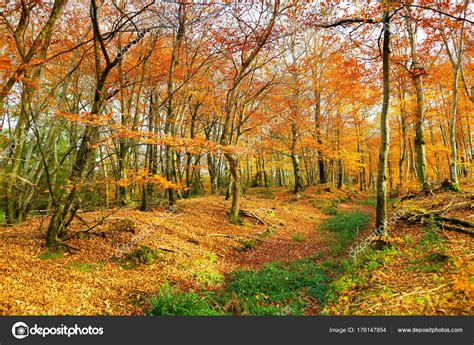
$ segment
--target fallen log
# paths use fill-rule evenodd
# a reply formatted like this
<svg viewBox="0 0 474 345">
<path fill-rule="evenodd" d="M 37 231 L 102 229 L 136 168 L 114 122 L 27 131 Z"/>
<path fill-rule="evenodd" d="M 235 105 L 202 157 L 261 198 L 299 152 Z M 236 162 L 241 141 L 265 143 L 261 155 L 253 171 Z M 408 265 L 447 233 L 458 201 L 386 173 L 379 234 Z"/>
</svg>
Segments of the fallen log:
<svg viewBox="0 0 474 345">
<path fill-rule="evenodd" d="M 473 222 L 459 218 L 454 217 L 438 216 L 438 219 L 442 221 L 445 221 L 450 223 L 467 227 L 474 228 L 474 222 Z"/>
<path fill-rule="evenodd" d="M 440 225 L 443 230 L 449 230 L 474 236 L 474 231 L 469 230 L 463 227 L 451 224 L 441 223 Z"/>
<path fill-rule="evenodd" d="M 468 220 L 455 217 L 450 217 L 444 216 L 446 209 L 435 211 L 427 211 L 423 209 L 415 208 L 410 209 L 404 209 L 405 213 L 401 218 L 410 222 L 421 222 L 428 219 L 432 219 L 440 225 L 442 229 L 450 230 L 467 234 L 472 236 L 474 235 L 474 231 L 469 228 L 474 229 L 474 223 Z"/>
<path fill-rule="evenodd" d="M 239 216 L 241 217 L 245 217 L 253 219 L 258 223 L 256 224 L 266 225 L 273 228 L 278 228 L 278 226 L 265 219 L 265 216 L 260 216 L 254 212 L 249 211 L 242 209 L 240 210 L 239 211 Z M 266 209 L 262 209 L 260 210 L 264 210 Z"/>
<path fill-rule="evenodd" d="M 272 228 L 268 228 L 255 234 L 253 235 L 259 237 L 263 236 L 272 235 L 273 233 L 274 232 L 270 229 Z"/>
<path fill-rule="evenodd" d="M 239 216 L 242 216 L 256 220 L 259 224 L 267 225 L 267 223 L 257 215 L 256 214 L 249 211 L 247 211 L 242 209 L 240 210 L 239 211 Z"/>
<path fill-rule="evenodd" d="M 449 212 L 452 211 L 461 209 L 466 208 L 474 208 L 474 204 L 473 204 L 469 202 L 462 202 L 455 204 L 454 205 L 451 201 L 448 205 L 440 209 L 431 211 L 432 212 L 440 214 L 444 214 Z"/>
</svg>

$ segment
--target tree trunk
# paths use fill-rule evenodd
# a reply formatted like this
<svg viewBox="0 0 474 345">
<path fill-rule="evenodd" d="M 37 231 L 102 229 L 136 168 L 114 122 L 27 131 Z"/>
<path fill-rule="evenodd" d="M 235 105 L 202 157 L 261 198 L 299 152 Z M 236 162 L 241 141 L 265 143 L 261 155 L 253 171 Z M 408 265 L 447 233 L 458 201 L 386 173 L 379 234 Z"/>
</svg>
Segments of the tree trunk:
<svg viewBox="0 0 474 345">
<path fill-rule="evenodd" d="M 226 153 L 225 156 L 227 158 L 229 165 L 229 169 L 233 180 L 231 184 L 232 192 L 232 201 L 231 208 L 229 214 L 229 218 L 232 223 L 237 224 L 239 220 L 240 198 L 241 180 L 238 158 L 230 154 Z"/>
<path fill-rule="evenodd" d="M 294 188 L 294 194 L 298 194 L 303 188 L 302 179 L 301 179 L 299 159 L 296 149 L 297 149 L 298 130 L 297 125 L 294 123 L 291 125 L 292 133 L 291 156 L 294 174 L 295 183 Z"/>
<path fill-rule="evenodd" d="M 451 118 L 450 122 L 449 133 L 451 148 L 450 176 L 453 183 L 458 184 L 457 159 L 457 150 L 455 134 L 456 122 L 457 105 L 458 83 L 458 79 L 459 69 L 457 64 L 453 69 L 453 82 L 452 99 Z"/>
<path fill-rule="evenodd" d="M 184 34 L 185 26 L 185 8 L 183 4 L 180 4 L 178 8 L 178 19 L 179 23 L 175 38 L 173 42 L 173 46 L 171 56 L 171 60 L 169 70 L 167 90 L 167 114 L 165 126 L 165 135 L 173 137 L 175 134 L 174 111 L 173 106 L 174 92 L 174 79 L 176 67 L 178 60 L 179 51 Z M 175 159 L 174 159 L 175 151 L 171 145 L 166 145 L 165 150 L 165 167 L 166 177 L 169 182 L 176 181 Z M 176 193 L 173 187 L 167 189 L 169 208 L 173 209 L 176 202 Z"/>
<path fill-rule="evenodd" d="M 387 219 L 386 197 L 387 187 L 387 163 L 389 147 L 389 129 L 388 114 L 390 95 L 390 25 L 390 14 L 388 1 L 384 1 L 385 8 L 382 22 L 384 23 L 383 36 L 383 49 L 382 53 L 383 61 L 383 103 L 380 120 L 381 122 L 381 143 L 379 157 L 377 183 L 377 195 L 376 218 L 376 227 L 381 235 L 387 232 Z"/>
<path fill-rule="evenodd" d="M 440 171 L 439 154 L 435 148 L 436 143 L 434 135 L 433 126 L 430 120 L 428 122 L 430 133 L 431 143 L 434 149 L 434 155 L 436 163 L 436 174 L 438 179 L 440 179 L 441 178 Z"/>
<path fill-rule="evenodd" d="M 315 97 L 316 101 L 315 110 L 315 125 L 316 127 L 315 132 L 316 136 L 316 140 L 318 144 L 318 151 L 317 158 L 318 162 L 319 178 L 319 183 L 323 184 L 327 183 L 327 174 L 325 169 L 324 160 L 324 156 L 322 150 L 321 126 L 321 94 L 319 91 L 315 91 Z"/>
<path fill-rule="evenodd" d="M 416 133 L 414 141 L 415 145 L 417 164 L 417 173 L 418 179 L 423 189 L 429 189 L 430 187 L 428 182 L 427 169 L 427 165 L 424 134 L 423 128 L 424 118 L 424 95 L 422 81 L 422 75 L 424 74 L 424 70 L 420 63 L 417 55 L 416 42 L 416 30 L 413 26 L 411 15 L 411 8 L 409 4 L 407 4 L 407 10 L 408 14 L 406 18 L 407 29 L 410 43 L 412 64 L 411 69 L 411 73 L 416 93 L 416 120 L 415 127 Z"/>
<path fill-rule="evenodd" d="M 257 56 L 267 41 L 271 34 L 279 11 L 280 1 L 276 0 L 273 6 L 272 16 L 269 23 L 263 31 L 262 35 L 257 40 L 256 45 L 243 60 L 233 80 L 231 88 L 227 92 L 225 111 L 225 117 L 220 142 L 220 144 L 225 146 L 232 144 L 231 134 L 231 129 L 233 126 L 236 103 L 235 93 L 238 86 L 245 77 L 250 66 Z M 240 176 L 239 161 L 238 157 L 234 157 L 234 155 L 229 153 L 225 153 L 225 156 L 229 164 L 229 168 L 233 179 L 232 184 L 232 203 L 229 215 L 230 222 L 238 222 L 240 203 L 240 187 L 241 181 Z M 237 142 L 238 138 L 234 141 Z"/>
</svg>

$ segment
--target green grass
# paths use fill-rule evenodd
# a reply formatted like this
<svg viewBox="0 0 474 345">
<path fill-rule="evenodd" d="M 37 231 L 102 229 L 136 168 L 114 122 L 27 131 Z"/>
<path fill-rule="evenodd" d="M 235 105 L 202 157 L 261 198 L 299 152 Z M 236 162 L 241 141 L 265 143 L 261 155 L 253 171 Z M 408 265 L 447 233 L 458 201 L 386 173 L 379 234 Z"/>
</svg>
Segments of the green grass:
<svg viewBox="0 0 474 345">
<path fill-rule="evenodd" d="M 344 202 L 348 199 L 345 197 L 337 197 L 331 200 L 333 201 L 333 202 L 337 204 L 340 203 Z"/>
<path fill-rule="evenodd" d="M 243 239 L 238 241 L 241 245 L 241 247 L 237 248 L 237 251 L 242 252 L 248 251 L 249 250 L 256 246 L 257 242 L 257 239 Z"/>
<path fill-rule="evenodd" d="M 435 246 L 443 243 L 444 239 L 440 236 L 437 230 L 426 229 L 420 241 L 420 244 L 424 247 Z"/>
<path fill-rule="evenodd" d="M 362 205 L 366 205 L 371 207 L 376 208 L 377 203 L 377 199 L 372 197 L 373 198 L 367 198 L 364 200 L 359 201 L 358 204 Z M 397 198 L 389 198 L 391 199 L 387 199 L 387 205 L 390 205 L 396 202 Z"/>
<path fill-rule="evenodd" d="M 304 235 L 300 233 L 295 233 L 292 237 L 292 242 L 300 242 L 304 241 Z"/>
<path fill-rule="evenodd" d="M 216 308 L 216 304 L 212 302 L 211 295 L 202 293 L 198 294 L 193 292 L 182 292 L 166 283 L 159 288 L 157 295 L 150 299 L 150 314 L 158 316 L 182 316 L 199 315 L 206 316 L 219 315 L 224 314 Z"/>
<path fill-rule="evenodd" d="M 212 253 L 205 255 L 205 259 L 208 263 L 213 264 L 217 263 L 217 255 L 216 255 Z"/>
<path fill-rule="evenodd" d="M 123 257 L 117 260 L 123 269 L 135 269 L 142 265 L 150 265 L 157 261 L 158 259 L 162 259 L 162 255 L 161 251 L 155 250 L 143 245 L 141 245 L 135 250 L 127 254 Z"/>
<path fill-rule="evenodd" d="M 257 192 L 257 198 L 268 199 L 272 199 L 276 196 L 274 196 L 275 190 L 269 189 L 264 189 Z"/>
<path fill-rule="evenodd" d="M 277 263 L 271 263 L 266 265 L 260 270 L 236 271 L 231 276 L 231 282 L 228 286 L 227 292 L 236 297 L 241 303 L 241 313 L 250 315 L 301 314 L 304 308 L 309 302 L 309 298 L 315 300 L 319 303 L 323 303 L 327 292 L 327 287 L 328 277 L 323 269 L 315 265 L 310 260 L 300 260 L 289 264 Z"/>
<path fill-rule="evenodd" d="M 419 250 L 427 252 L 426 251 L 431 248 L 439 250 L 444 252 L 443 242 L 444 244 L 444 239 L 439 233 L 439 227 L 438 222 L 433 218 L 431 218 L 426 221 L 425 225 L 422 229 L 423 235 L 420 240 L 419 245 Z"/>
<path fill-rule="evenodd" d="M 362 282 L 366 277 L 359 277 L 356 273 L 356 265 L 361 265 L 369 270 L 376 270 L 381 264 L 381 256 L 383 251 L 379 251 L 371 257 L 366 255 L 357 264 L 348 260 L 330 259 L 318 264 L 308 259 L 285 263 L 276 262 L 267 264 L 257 270 L 239 270 L 231 273 L 225 279 L 219 274 L 210 269 L 206 269 L 195 274 L 195 279 L 208 288 L 216 285 L 223 284 L 220 290 L 196 292 L 192 291 L 184 292 L 171 287 L 167 284 L 163 285 L 155 296 L 150 299 L 150 314 L 155 315 L 219 315 L 223 314 L 240 315 L 303 315 L 307 307 L 316 305 L 322 308 L 341 291 Z M 358 211 L 343 213 L 338 213 L 326 221 L 322 227 L 335 235 L 335 241 L 338 252 L 354 239 L 357 229 L 363 229 L 366 225 L 370 218 L 368 214 Z M 247 250 L 256 245 L 257 241 L 252 239 L 241 241 L 243 250 Z M 301 234 L 294 234 L 291 241 L 297 242 L 304 239 Z M 331 280 L 341 276 L 341 279 Z"/>
<path fill-rule="evenodd" d="M 334 234 L 335 238 L 334 242 L 330 246 L 332 254 L 336 255 L 342 252 L 346 246 L 354 240 L 358 230 L 363 230 L 366 226 L 370 218 L 369 214 L 358 211 L 354 211 L 352 212 L 339 212 L 324 222 L 321 227 L 322 229 L 327 230 Z"/>
<path fill-rule="evenodd" d="M 43 260 L 47 260 L 58 259 L 63 257 L 63 253 L 62 251 L 58 251 L 52 250 L 47 249 L 38 257 Z"/>
<path fill-rule="evenodd" d="M 405 269 L 408 271 L 418 271 L 424 273 L 432 273 L 440 271 L 445 265 L 449 258 L 449 256 L 439 252 L 428 254 L 424 256 L 420 259 L 410 261 L 410 265 Z"/>
<path fill-rule="evenodd" d="M 328 200 L 322 199 L 312 199 L 311 201 L 310 199 L 310 204 L 314 207 L 320 210 L 325 214 L 330 215 L 334 215 L 337 213 L 338 201 L 339 199 Z"/>
<path fill-rule="evenodd" d="M 337 277 L 329 284 L 328 291 L 327 302 L 330 303 L 337 300 L 338 296 L 344 292 L 352 290 L 358 286 L 366 286 L 368 283 L 371 276 L 375 270 L 380 270 L 384 265 L 392 260 L 393 255 L 397 253 L 395 248 L 387 247 L 382 250 L 378 250 L 370 248 L 363 252 L 356 262 L 350 259 L 336 260 L 333 262 L 327 261 L 324 265 L 329 265 L 328 269 L 332 271 Z"/>
<path fill-rule="evenodd" d="M 362 205 L 366 205 L 374 208 L 376 207 L 377 201 L 375 198 L 368 198 L 364 200 L 358 202 L 358 204 Z"/>
<path fill-rule="evenodd" d="M 300 260 L 288 264 L 280 263 L 269 263 L 259 270 L 239 270 L 229 275 L 226 286 L 221 290 L 213 292 L 182 292 L 166 284 L 161 287 L 156 295 L 150 301 L 151 315 L 211 315 L 228 314 L 251 315 L 301 315 L 309 304 L 315 301 L 320 304 L 324 304 L 328 290 L 329 276 L 325 269 L 314 264 L 309 260 Z"/>
<path fill-rule="evenodd" d="M 371 285 L 370 279 L 375 271 L 384 271 L 393 261 L 408 259 L 405 270 L 423 273 L 435 273 L 443 270 L 451 258 L 445 254 L 446 250 L 443 246 L 444 239 L 439 235 L 438 224 L 433 220 L 428 220 L 423 229 L 423 235 L 418 243 L 410 236 L 405 236 L 405 242 L 408 246 L 408 250 L 398 251 L 395 246 L 389 246 L 379 250 L 369 246 L 364 252 L 359 255 L 357 261 L 343 260 L 332 269 L 336 277 L 330 284 L 327 298 L 329 309 L 323 310 L 323 313 L 329 311 L 334 302 L 340 310 L 345 310 L 344 313 L 351 313 L 338 300 L 338 296 L 348 291 L 358 290 L 360 295 L 366 298 L 371 294 L 385 295 L 391 298 L 395 292 L 385 287 L 373 289 L 369 288 L 366 293 L 362 289 Z M 363 220 L 358 220 L 359 216 L 345 214 L 345 216 L 339 215 L 328 220 L 324 227 L 334 232 L 337 238 L 343 242 L 351 236 L 349 229 L 361 224 Z"/>
<path fill-rule="evenodd" d="M 321 208 L 322 212 L 327 215 L 332 215 L 332 216 L 336 215 L 338 211 L 337 210 L 337 205 L 333 203 L 330 204 L 325 206 Z"/>
<path fill-rule="evenodd" d="M 414 242 L 414 241 L 413 237 L 409 235 L 405 235 L 403 238 L 404 241 L 407 246 L 412 246 Z"/>
<path fill-rule="evenodd" d="M 66 269 L 74 270 L 78 272 L 84 273 L 88 273 L 97 271 L 101 269 L 103 265 L 103 263 L 90 263 L 74 262 L 65 266 Z"/>
<path fill-rule="evenodd" d="M 193 275 L 198 282 L 202 285 L 206 287 L 215 287 L 223 284 L 224 282 L 224 276 L 215 270 L 211 268 L 207 268 L 205 269 L 200 271 L 193 274 Z"/>
</svg>

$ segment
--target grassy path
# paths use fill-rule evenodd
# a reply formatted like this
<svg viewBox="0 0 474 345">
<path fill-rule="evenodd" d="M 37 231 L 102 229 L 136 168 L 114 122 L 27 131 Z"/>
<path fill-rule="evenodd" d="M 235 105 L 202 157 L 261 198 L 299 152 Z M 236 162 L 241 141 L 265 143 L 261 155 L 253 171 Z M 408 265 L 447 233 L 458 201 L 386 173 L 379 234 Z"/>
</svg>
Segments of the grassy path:
<svg viewBox="0 0 474 345">
<path fill-rule="evenodd" d="M 354 200 L 346 201 L 331 209 L 332 215 L 327 215 L 311 226 L 291 228 L 289 232 L 279 231 L 260 244 L 241 255 L 240 261 L 252 269 L 239 269 L 229 274 L 222 289 L 195 293 L 191 291 L 182 292 L 167 285 L 162 287 L 158 293 L 151 301 L 150 313 L 156 315 L 213 315 L 217 314 L 270 315 L 288 315 L 319 314 L 327 303 L 335 298 L 338 292 L 332 282 L 342 273 L 341 263 L 345 259 L 347 248 L 354 240 L 357 234 L 364 234 L 372 225 L 374 214 L 369 206 L 359 204 L 363 197 Z M 292 208 L 304 207 L 301 203 Z M 286 222 L 293 221 L 288 218 Z"/>
</svg>

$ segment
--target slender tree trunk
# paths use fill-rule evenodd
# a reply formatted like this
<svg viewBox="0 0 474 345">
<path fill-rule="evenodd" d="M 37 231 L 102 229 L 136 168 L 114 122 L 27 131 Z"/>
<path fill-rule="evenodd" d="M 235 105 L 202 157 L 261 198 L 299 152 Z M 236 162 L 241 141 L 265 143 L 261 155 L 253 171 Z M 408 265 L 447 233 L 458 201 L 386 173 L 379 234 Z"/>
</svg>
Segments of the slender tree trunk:
<svg viewBox="0 0 474 345">
<path fill-rule="evenodd" d="M 109 206 L 109 201 L 108 197 L 109 193 L 109 185 L 107 179 L 108 179 L 107 166 L 106 166 L 102 147 L 99 147 L 99 155 L 101 163 L 102 170 L 102 174 L 104 179 L 104 193 L 103 202 L 104 202 L 103 206 L 106 208 L 110 207 Z"/>
<path fill-rule="evenodd" d="M 416 38 L 416 28 L 414 28 L 411 16 L 411 8 L 409 4 L 407 4 L 407 8 L 408 14 L 406 18 L 407 29 L 410 43 L 412 64 L 411 68 L 411 72 L 416 93 L 416 118 L 415 127 L 416 133 L 414 142 L 415 146 L 417 162 L 417 173 L 418 179 L 423 189 L 429 189 L 430 187 L 428 182 L 427 167 L 424 133 L 423 129 L 424 119 L 424 95 L 422 81 L 422 77 L 424 73 L 424 70 L 420 63 L 417 55 Z"/>
<path fill-rule="evenodd" d="M 318 144 L 318 151 L 317 158 L 318 162 L 319 178 L 319 183 L 323 184 L 327 183 L 327 174 L 325 168 L 324 160 L 324 156 L 322 150 L 321 126 L 321 94 L 319 91 L 315 91 L 315 97 L 316 101 L 315 110 L 315 126 L 316 140 Z"/>
<path fill-rule="evenodd" d="M 145 159 L 144 157 L 145 164 L 144 168 L 147 175 L 155 172 L 152 170 L 156 170 L 156 162 L 154 154 L 154 148 L 157 145 L 147 144 L 146 146 Z M 141 200 L 140 211 L 149 211 L 149 202 L 152 192 L 152 184 L 146 183 L 146 179 L 142 186 L 141 195 Z M 154 127 L 156 127 L 155 121 L 155 117 L 154 100 L 153 93 L 150 93 L 150 98 L 148 112 L 148 119 L 149 131 L 152 132 L 154 131 Z"/>
<path fill-rule="evenodd" d="M 436 143 L 434 135 L 433 126 L 431 122 L 432 121 L 428 121 L 430 132 L 431 143 L 433 147 L 434 155 L 436 163 L 436 170 L 437 178 L 439 179 L 441 178 L 440 173 L 439 152 L 438 154 L 436 147 L 435 149 L 435 147 Z"/>
<path fill-rule="evenodd" d="M 458 184 L 457 160 L 458 160 L 457 154 L 456 137 L 455 131 L 456 127 L 457 107 L 458 86 L 460 69 L 462 68 L 462 59 L 464 35 L 464 26 L 466 21 L 462 20 L 459 29 L 459 42 L 453 42 L 454 49 L 452 51 L 443 30 L 441 30 L 441 36 L 451 63 L 453 71 L 452 96 L 451 107 L 451 118 L 449 124 L 449 133 L 451 150 L 450 173 L 450 178 L 453 183 Z M 463 14 L 465 20 L 466 17 L 469 0 L 465 0 L 463 6 Z"/>
<path fill-rule="evenodd" d="M 27 122 L 25 108 L 26 104 L 22 102 L 22 107 L 15 133 L 15 137 L 11 157 L 11 165 L 6 170 L 7 181 L 5 194 L 6 206 L 6 219 L 8 224 L 14 224 L 20 221 L 17 216 L 17 207 L 18 209 L 17 201 L 18 201 L 15 188 L 17 182 L 17 178 L 21 167 L 21 159 L 26 139 L 26 131 L 25 127 Z M 22 100 L 24 99 L 25 90 L 22 94 Z"/>
<path fill-rule="evenodd" d="M 383 33 L 383 50 L 382 54 L 383 60 L 383 104 L 380 118 L 381 124 L 381 144 L 379 156 L 377 183 L 377 195 L 376 218 L 376 227 L 381 234 L 386 233 L 387 229 L 387 209 L 386 204 L 387 182 L 387 163 L 389 148 L 389 130 L 388 113 L 390 97 L 390 25 L 390 12 L 388 8 L 389 4 L 389 1 L 384 1 L 385 8 L 382 22 L 384 26 Z"/>
<path fill-rule="evenodd" d="M 459 68 L 457 64 L 453 69 L 453 81 L 452 100 L 451 117 L 449 129 L 449 133 L 451 148 L 450 176 L 453 183 L 458 184 L 457 159 L 457 150 L 455 133 L 456 123 L 457 105 L 458 83 Z"/>
<path fill-rule="evenodd" d="M 232 143 L 231 136 L 231 130 L 234 121 L 234 117 L 237 99 L 236 98 L 236 89 L 244 78 L 250 66 L 257 56 L 267 41 L 271 34 L 277 17 L 280 5 L 280 1 L 276 0 L 273 6 L 272 15 L 270 21 L 259 38 L 256 45 L 242 62 L 233 80 L 231 88 L 227 91 L 225 117 L 220 141 L 221 145 L 229 145 Z M 229 168 L 233 179 L 232 188 L 232 203 L 229 215 L 230 222 L 238 222 L 240 205 L 240 187 L 241 182 L 238 155 L 225 152 L 225 156 L 229 164 Z"/>
<path fill-rule="evenodd" d="M 185 24 L 185 8 L 183 4 L 180 4 L 178 8 L 178 17 L 179 25 L 174 39 L 169 70 L 167 90 L 167 114 L 165 126 L 165 135 L 173 137 L 175 134 L 175 116 L 173 107 L 174 93 L 174 82 L 175 72 L 178 61 L 181 43 L 184 36 Z M 165 150 L 165 171 L 167 180 L 176 182 L 175 156 L 175 151 L 171 145 L 166 145 Z M 176 202 L 176 190 L 172 187 L 167 189 L 169 208 L 173 209 Z"/>
<path fill-rule="evenodd" d="M 294 189 L 294 194 L 298 194 L 303 188 L 302 180 L 300 172 L 300 168 L 299 157 L 297 152 L 297 148 L 298 130 L 297 126 L 294 122 L 291 126 L 291 133 L 292 137 L 291 142 L 292 142 L 291 147 L 291 156 L 293 168 L 295 182 Z"/>
<path fill-rule="evenodd" d="M 241 178 L 238 158 L 233 156 L 232 154 L 225 154 L 229 164 L 229 168 L 232 178 L 231 189 L 232 187 L 232 201 L 231 208 L 229 214 L 229 218 L 231 222 L 237 224 L 239 221 L 239 213 L 241 193 Z"/>
</svg>

